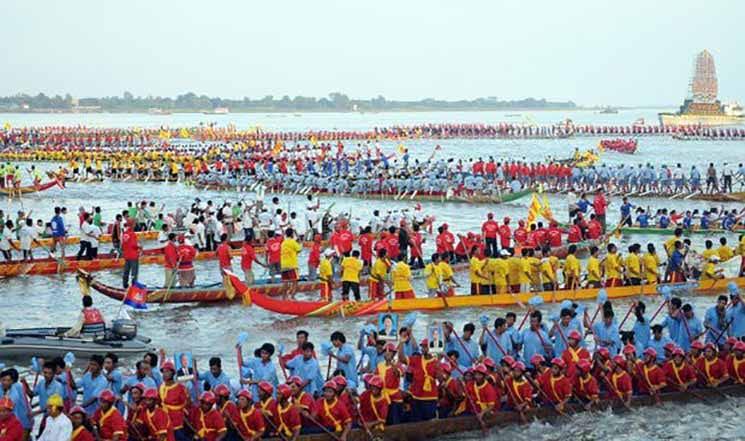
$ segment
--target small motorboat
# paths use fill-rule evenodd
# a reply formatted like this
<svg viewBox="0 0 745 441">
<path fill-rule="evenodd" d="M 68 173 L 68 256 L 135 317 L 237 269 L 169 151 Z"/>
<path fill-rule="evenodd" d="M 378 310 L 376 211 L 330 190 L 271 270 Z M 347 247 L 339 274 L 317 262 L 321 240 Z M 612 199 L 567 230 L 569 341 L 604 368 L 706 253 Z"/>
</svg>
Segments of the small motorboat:
<svg viewBox="0 0 745 441">
<path fill-rule="evenodd" d="M 69 352 L 81 357 L 111 352 L 121 356 L 143 354 L 154 349 L 150 345 L 151 339 L 137 335 L 137 324 L 132 320 L 113 320 L 112 328 L 103 335 L 83 335 L 79 337 L 65 337 L 64 333 L 70 329 L 69 327 L 30 328 L 18 329 L 8 329 L 4 336 L 0 337 L 0 357 L 5 358 L 21 358 L 37 356 L 46 357 L 63 356 Z"/>
</svg>

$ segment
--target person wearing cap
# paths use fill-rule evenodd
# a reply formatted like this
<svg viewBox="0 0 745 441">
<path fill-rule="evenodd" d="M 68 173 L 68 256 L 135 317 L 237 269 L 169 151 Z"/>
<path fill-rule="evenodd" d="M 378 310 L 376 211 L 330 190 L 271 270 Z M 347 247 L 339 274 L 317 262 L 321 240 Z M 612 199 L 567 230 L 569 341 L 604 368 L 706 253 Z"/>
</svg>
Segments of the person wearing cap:
<svg viewBox="0 0 745 441">
<path fill-rule="evenodd" d="M 99 406 L 94 412 L 91 421 L 97 429 L 100 440 L 105 441 L 123 441 L 127 440 L 127 426 L 125 421 L 121 414 L 114 405 L 116 400 L 115 394 L 106 388 L 98 395 Z"/>
<path fill-rule="evenodd" d="M 0 439 L 10 441 L 23 440 L 27 435 L 20 421 L 14 413 L 15 404 L 13 400 L 6 396 L 0 397 Z"/>
<path fill-rule="evenodd" d="M 509 228 L 510 218 L 504 216 L 502 225 L 499 226 L 499 232 L 500 246 L 502 250 L 511 251 L 511 246 L 512 234 L 510 226 Z"/>
<path fill-rule="evenodd" d="M 314 417 L 321 425 L 330 431 L 335 433 L 342 441 L 346 440 L 352 426 L 352 419 L 347 407 L 340 402 L 337 396 L 337 385 L 332 379 L 323 385 L 322 396 L 316 400 L 315 405 Z"/>
<path fill-rule="evenodd" d="M 574 394 L 577 399 L 584 404 L 585 409 L 589 411 L 593 406 L 597 406 L 599 402 L 599 395 L 600 393 L 597 379 L 591 374 L 592 364 L 590 360 L 584 359 L 578 361 L 576 365 L 577 373 L 574 383 Z"/>
<path fill-rule="evenodd" d="M 360 423 L 367 427 L 371 431 L 383 431 L 387 420 L 387 416 L 391 400 L 383 391 L 383 381 L 381 377 L 374 375 L 367 380 L 368 389 L 363 392 L 359 397 L 359 411 Z"/>
<path fill-rule="evenodd" d="M 301 352 L 285 363 L 282 357 L 279 358 L 281 366 L 284 362 L 284 365 L 289 371 L 291 375 L 300 378 L 302 381 L 300 388 L 312 396 L 320 394 L 321 389 L 323 382 L 319 363 L 315 356 L 314 347 L 313 343 L 306 341 L 301 345 Z"/>
<path fill-rule="evenodd" d="M 143 395 L 147 387 L 141 383 L 137 383 L 129 389 L 129 399 L 126 403 L 126 424 L 130 431 L 136 433 L 144 433 L 146 430 L 143 416 L 144 408 Z M 125 412 L 119 412 L 125 416 Z"/>
<path fill-rule="evenodd" d="M 637 391 L 642 394 L 655 395 L 660 393 L 667 387 L 667 383 L 665 371 L 657 364 L 657 354 L 655 350 L 651 348 L 646 348 L 643 353 L 643 360 L 637 360 L 634 364 L 629 366 L 629 370 L 636 379 Z"/>
<path fill-rule="evenodd" d="M 276 388 L 279 383 L 277 372 L 277 367 L 272 359 L 275 349 L 274 345 L 270 343 L 264 343 L 262 346 L 254 350 L 253 357 L 246 357 L 242 363 L 241 383 L 250 385 L 252 395 L 258 396 L 257 384 L 262 381 L 266 381 Z"/>
<path fill-rule="evenodd" d="M 707 309 L 705 313 L 703 325 L 706 330 L 705 339 L 705 343 L 717 343 L 723 340 L 724 335 L 723 334 L 724 329 L 727 328 L 727 319 L 726 319 L 728 299 L 726 295 L 720 295 L 717 299 L 717 303 L 713 306 Z"/>
<path fill-rule="evenodd" d="M 261 413 L 254 404 L 253 398 L 249 391 L 244 389 L 238 392 L 237 397 L 237 406 L 239 411 L 237 419 L 232 420 L 232 424 L 237 430 L 241 439 L 248 441 L 257 441 L 262 438 L 265 432 L 266 428 L 264 419 Z"/>
<path fill-rule="evenodd" d="M 465 390 L 462 382 L 452 377 L 453 364 L 449 362 L 441 362 L 438 374 L 438 406 L 437 410 L 439 418 L 441 419 L 462 414 L 465 410 Z"/>
<path fill-rule="evenodd" d="M 703 356 L 696 360 L 693 365 L 698 374 L 700 383 L 707 387 L 717 387 L 721 384 L 726 382 L 729 378 L 728 370 L 726 364 L 717 355 L 716 347 L 711 342 L 704 346 Z"/>
<path fill-rule="evenodd" d="M 43 431 L 41 435 L 37 438 L 37 441 L 50 441 L 67 440 L 71 438 L 72 434 L 72 425 L 67 416 L 63 413 L 64 405 L 61 395 L 56 394 L 49 396 L 46 402 L 46 416 L 44 420 Z"/>
<path fill-rule="evenodd" d="M 626 359 L 621 355 L 617 355 L 612 358 L 611 368 L 613 373 L 609 376 L 610 388 L 609 393 L 611 397 L 622 401 L 628 407 L 630 404 L 631 397 L 633 393 L 633 383 L 632 378 L 629 374 Z"/>
<path fill-rule="evenodd" d="M 278 423 L 277 406 L 277 402 L 273 395 L 274 395 L 274 388 L 271 383 L 264 381 L 260 381 L 257 385 L 258 395 L 253 398 L 258 401 L 257 402 L 258 407 L 268 425 L 267 430 L 269 432 L 274 431 Z"/>
<path fill-rule="evenodd" d="M 168 412 L 161 407 L 159 401 L 160 400 L 158 392 L 155 388 L 147 388 L 143 394 L 143 398 L 144 406 L 141 412 L 141 417 L 147 432 L 150 436 L 148 439 L 155 441 L 176 441 L 174 433 L 174 429 L 171 421 Z"/>
<path fill-rule="evenodd" d="M 497 410 L 501 402 L 501 399 L 497 390 L 487 379 L 489 372 L 487 368 L 484 364 L 478 363 L 473 369 L 474 377 L 474 381 L 464 383 L 466 392 L 470 398 L 468 401 L 468 407 L 469 413 L 481 417 Z"/>
<path fill-rule="evenodd" d="M 187 242 L 184 235 L 180 234 L 178 238 L 177 255 L 178 253 L 178 271 L 179 287 L 193 287 L 195 282 L 196 276 L 195 270 L 193 262 L 197 254 L 197 249 L 191 244 Z"/>
<path fill-rule="evenodd" d="M 224 419 L 227 430 L 226 439 L 234 439 L 237 437 L 237 433 L 231 424 L 232 421 L 238 418 L 238 414 L 239 412 L 236 404 L 231 399 L 231 390 L 225 385 L 220 383 L 213 391 L 216 397 L 216 408 L 220 413 Z"/>
<path fill-rule="evenodd" d="M 727 356 L 726 363 L 729 375 L 735 384 L 745 384 L 745 342 L 738 340 L 733 344 L 731 353 Z"/>
<path fill-rule="evenodd" d="M 551 360 L 550 374 L 539 377 L 538 385 L 543 392 L 542 396 L 559 411 L 563 411 L 566 404 L 572 396 L 572 384 L 569 378 L 565 376 L 564 372 L 566 368 L 566 364 L 563 359 L 556 357 Z"/>
<path fill-rule="evenodd" d="M 404 369 L 400 363 L 394 360 L 398 350 L 396 345 L 391 342 L 387 342 L 384 348 L 383 361 L 378 363 L 374 372 L 378 376 L 383 380 L 383 391 L 391 400 L 389 407 L 387 422 L 389 424 L 396 424 L 400 423 L 403 412 L 403 395 L 401 391 L 401 379 L 404 374 Z"/>
<path fill-rule="evenodd" d="M 215 409 L 216 397 L 213 392 L 209 391 L 202 393 L 199 397 L 199 405 L 192 408 L 189 419 L 194 431 L 195 438 L 206 441 L 221 441 L 225 439 L 227 432 L 224 420 L 219 411 Z"/>
<path fill-rule="evenodd" d="M 410 380 L 410 385 L 408 391 L 412 398 L 412 421 L 427 421 L 436 417 L 438 393 L 437 380 L 437 374 L 440 366 L 437 358 L 431 354 L 429 347 L 429 340 L 425 338 L 419 342 L 419 351 L 407 357 L 404 350 L 404 346 L 412 338 L 409 330 L 400 335 L 398 350 L 398 358 L 400 362 L 408 366 L 406 375 Z"/>
<path fill-rule="evenodd" d="M 685 353 L 681 348 L 677 347 L 673 349 L 671 359 L 665 362 L 663 366 L 663 370 L 666 376 L 667 384 L 672 391 L 685 391 L 697 383 L 697 377 L 693 367 L 688 362 L 686 358 Z"/>
<path fill-rule="evenodd" d="M 293 404 L 298 410 L 300 414 L 301 424 L 304 428 L 308 428 L 312 426 L 311 415 L 315 405 L 313 396 L 304 390 L 303 389 L 305 382 L 300 376 L 292 376 L 287 379 L 286 384 L 290 387 L 292 394 L 291 399 Z"/>
<path fill-rule="evenodd" d="M 87 418 L 85 411 L 82 407 L 76 406 L 69 410 L 69 416 L 72 426 L 71 441 L 96 441 L 96 439 L 91 432 L 92 428 Z"/>
<path fill-rule="evenodd" d="M 163 381 L 158 390 L 159 394 L 159 398 L 163 408 L 168 414 L 169 418 L 176 440 L 181 441 L 185 440 L 187 436 L 184 424 L 184 412 L 188 407 L 190 403 L 190 396 L 187 388 L 183 383 L 175 382 L 176 369 L 174 363 L 169 360 L 163 363 L 160 369 Z"/>
<path fill-rule="evenodd" d="M 525 364 L 521 362 L 515 362 L 512 366 L 508 375 L 505 376 L 505 388 L 507 392 L 507 404 L 509 408 L 519 412 L 523 412 L 533 406 L 533 397 L 534 389 L 530 382 L 525 378 L 526 368 Z"/>
<path fill-rule="evenodd" d="M 302 426 L 300 413 L 298 409 L 292 402 L 292 390 L 290 386 L 286 384 L 280 384 L 277 388 L 277 392 L 278 402 L 277 409 L 278 425 L 276 431 L 279 436 L 286 440 L 294 441 L 298 439 Z"/>
<path fill-rule="evenodd" d="M 580 331 L 574 329 L 565 334 L 568 346 L 561 352 L 556 352 L 557 354 L 561 353 L 561 357 L 565 362 L 567 367 L 566 372 L 566 376 L 573 382 L 576 375 L 576 365 L 582 360 L 591 360 L 591 355 L 588 350 L 580 345 L 582 340 L 582 335 Z"/>
</svg>

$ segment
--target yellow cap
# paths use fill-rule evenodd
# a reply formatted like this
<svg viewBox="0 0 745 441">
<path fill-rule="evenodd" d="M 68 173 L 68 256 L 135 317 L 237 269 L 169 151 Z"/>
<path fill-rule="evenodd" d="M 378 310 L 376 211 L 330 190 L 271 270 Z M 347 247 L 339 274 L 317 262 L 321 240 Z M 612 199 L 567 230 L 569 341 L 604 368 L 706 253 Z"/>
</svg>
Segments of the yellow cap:
<svg viewBox="0 0 745 441">
<path fill-rule="evenodd" d="M 47 400 L 47 406 L 53 406 L 61 408 L 64 406 L 62 397 L 58 394 L 52 394 Z"/>
</svg>

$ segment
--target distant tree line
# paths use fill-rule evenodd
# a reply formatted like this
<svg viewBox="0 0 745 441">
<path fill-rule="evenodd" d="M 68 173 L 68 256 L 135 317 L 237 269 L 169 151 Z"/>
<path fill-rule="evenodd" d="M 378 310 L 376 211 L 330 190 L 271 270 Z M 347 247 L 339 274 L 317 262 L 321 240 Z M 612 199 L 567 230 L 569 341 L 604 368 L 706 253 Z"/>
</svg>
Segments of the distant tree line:
<svg viewBox="0 0 745 441">
<path fill-rule="evenodd" d="M 450 101 L 429 98 L 415 101 L 388 100 L 382 96 L 369 99 L 352 99 L 342 93 L 333 93 L 321 98 L 297 96 L 293 98 L 286 95 L 280 98 L 268 95 L 260 99 L 252 99 L 248 97 L 241 99 L 228 99 L 195 94 L 191 92 L 179 95 L 175 98 L 155 96 L 137 97 L 129 92 L 125 92 L 120 96 L 74 99 L 70 94 L 50 96 L 40 93 L 34 96 L 22 94 L 0 98 L 0 111 L 40 111 L 45 110 L 60 111 L 71 110 L 77 107 L 100 107 L 101 111 L 116 112 L 138 112 L 156 108 L 165 111 L 180 112 L 212 110 L 219 107 L 229 108 L 231 112 L 272 111 L 370 111 L 467 110 L 552 109 L 572 109 L 577 107 L 573 101 L 559 102 L 551 102 L 544 99 L 500 100 L 495 97 Z"/>
</svg>

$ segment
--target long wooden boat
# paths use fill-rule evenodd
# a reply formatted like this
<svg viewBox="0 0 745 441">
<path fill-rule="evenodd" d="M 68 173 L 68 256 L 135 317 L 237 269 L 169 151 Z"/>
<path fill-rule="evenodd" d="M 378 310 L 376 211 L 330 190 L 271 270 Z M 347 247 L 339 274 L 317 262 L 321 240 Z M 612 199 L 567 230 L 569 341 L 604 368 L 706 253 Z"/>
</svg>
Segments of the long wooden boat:
<svg viewBox="0 0 745 441">
<path fill-rule="evenodd" d="M 408 423 L 386 426 L 384 432 L 375 432 L 368 434 L 364 429 L 356 428 L 351 430 L 346 441 L 430 441 L 443 436 L 469 432 L 478 432 L 483 428 L 475 416 L 460 416 L 451 418 L 435 419 L 424 422 Z M 745 385 L 733 385 L 721 386 L 715 389 L 709 388 L 695 388 L 688 391 L 659 393 L 659 400 L 666 403 L 701 403 L 708 404 L 721 401 L 723 397 L 745 397 Z M 484 416 L 483 421 L 486 428 L 499 428 L 521 423 L 520 413 L 509 411 L 500 411 Z M 559 422 L 564 418 L 549 406 L 541 406 L 528 410 L 525 414 L 527 421 L 542 421 Z M 655 398 L 647 395 L 638 395 L 631 398 L 630 407 L 635 408 L 649 407 L 657 404 Z M 619 400 L 602 399 L 597 407 L 601 410 L 616 410 L 621 411 L 625 409 Z M 323 433 L 317 434 L 301 434 L 298 441 L 333 441 L 332 437 Z M 566 413 L 572 414 L 586 411 L 584 407 L 575 402 L 570 401 Z M 271 438 L 272 441 L 278 441 L 280 438 Z"/>
<path fill-rule="evenodd" d="M 0 188 L 0 194 L 4 194 L 11 197 L 18 197 L 19 194 L 27 194 L 39 192 L 50 189 L 55 186 L 58 186 L 62 189 L 64 189 L 64 181 L 57 178 L 52 179 L 52 180 L 45 183 L 42 183 L 37 186 L 33 185 L 17 187 L 12 187 L 10 188 L 6 187 Z"/>
<path fill-rule="evenodd" d="M 504 192 L 496 194 L 475 194 L 471 195 L 467 194 L 458 194 L 447 192 L 424 192 L 420 193 L 416 192 L 411 193 L 389 192 L 349 193 L 338 193 L 309 189 L 309 193 L 320 196 L 329 196 L 373 200 L 384 200 L 388 201 L 393 200 L 427 202 L 444 202 L 461 203 L 484 204 L 491 203 L 495 204 L 504 203 L 515 201 L 531 194 L 534 190 L 530 188 L 516 192 Z M 195 183 L 194 188 L 207 191 L 210 190 L 227 191 L 238 190 L 239 187 L 220 184 L 211 184 Z M 281 189 L 276 189 L 268 188 L 267 192 L 282 193 Z"/>
<path fill-rule="evenodd" d="M 157 239 L 159 233 L 156 231 L 144 231 L 140 232 L 135 232 L 139 240 L 153 240 Z M 81 239 L 80 236 L 69 236 L 65 238 L 65 245 L 74 245 L 79 244 Z M 51 247 L 53 244 L 53 239 L 49 237 L 37 239 L 41 247 Z M 112 239 L 111 234 L 102 234 L 99 238 L 99 243 L 111 243 Z M 17 246 L 20 246 L 20 242 L 16 240 L 11 241 Z M 31 245 L 35 248 L 39 246 L 35 242 Z"/>
<path fill-rule="evenodd" d="M 14 277 L 24 275 L 47 275 L 84 270 L 89 272 L 124 267 L 124 259 L 109 253 L 103 254 L 99 253 L 98 258 L 93 260 L 78 260 L 74 255 L 63 258 L 46 258 L 38 259 L 28 262 L 18 261 L 4 262 L 0 263 L 0 278 Z M 155 264 L 165 264 L 165 258 L 162 252 L 162 248 L 144 250 L 139 260 L 140 265 Z M 198 252 L 194 260 L 213 260 L 217 259 L 216 251 Z M 240 256 L 243 241 L 231 241 L 231 256 Z M 264 245 L 256 245 L 254 250 L 258 255 L 266 252 Z M 302 245 L 307 248 L 312 246 L 312 242 L 303 242 Z"/>
<path fill-rule="evenodd" d="M 592 288 L 509 294 L 479 295 L 458 295 L 446 298 L 438 297 L 419 297 L 412 299 L 396 299 L 370 300 L 358 302 L 346 301 L 299 301 L 277 300 L 264 295 L 258 291 L 251 290 L 235 278 L 231 278 L 237 294 L 248 297 L 246 301 L 272 312 L 288 315 L 311 317 L 335 316 L 339 315 L 352 316 L 360 316 L 385 312 L 428 311 L 461 308 L 507 307 L 527 303 L 533 296 L 541 296 L 546 303 L 554 303 L 566 300 L 579 301 L 596 299 L 600 289 Z M 745 287 L 745 277 L 670 284 L 660 284 L 604 288 L 609 299 L 615 299 L 646 295 L 655 296 L 662 287 L 667 286 L 674 291 L 686 290 L 701 295 L 712 295 L 726 291 L 729 283 L 734 282 L 740 287 Z"/>
<path fill-rule="evenodd" d="M 624 227 L 620 229 L 622 233 L 632 235 L 636 234 L 645 235 L 673 235 L 675 228 L 642 227 Z M 727 230 L 719 228 L 711 229 L 706 229 L 694 228 L 692 229 L 683 229 L 683 234 L 687 236 L 692 235 L 713 235 L 711 236 L 726 234 L 736 234 L 741 232 L 745 232 L 745 229 L 731 230 Z"/>
<path fill-rule="evenodd" d="M 168 288 L 162 287 L 147 288 L 147 296 L 148 302 L 157 303 L 218 303 L 236 301 L 241 301 L 242 297 L 238 295 L 231 297 L 227 292 L 223 284 L 219 282 L 214 284 L 201 285 L 189 288 L 177 287 Z M 78 281 L 83 292 L 88 293 L 92 289 L 110 298 L 121 301 L 126 296 L 126 289 L 108 285 L 98 280 L 86 270 L 78 270 Z M 275 297 L 283 294 L 287 288 L 286 283 L 274 282 L 268 278 L 256 279 L 254 284 L 248 287 L 252 292 L 259 292 L 269 297 Z M 308 292 L 319 291 L 321 286 L 320 281 L 310 281 L 303 276 L 298 283 L 297 292 Z M 463 271 L 468 268 L 468 264 L 456 264 L 452 266 L 455 272 Z M 416 279 L 424 277 L 423 270 L 413 270 L 411 276 Z M 360 286 L 365 286 L 370 278 L 365 276 L 360 278 Z M 341 287 L 341 282 L 336 281 L 333 288 L 337 289 Z"/>
</svg>

